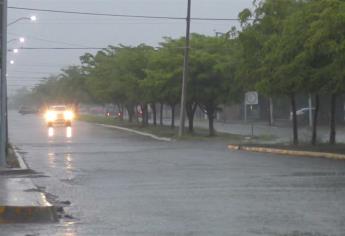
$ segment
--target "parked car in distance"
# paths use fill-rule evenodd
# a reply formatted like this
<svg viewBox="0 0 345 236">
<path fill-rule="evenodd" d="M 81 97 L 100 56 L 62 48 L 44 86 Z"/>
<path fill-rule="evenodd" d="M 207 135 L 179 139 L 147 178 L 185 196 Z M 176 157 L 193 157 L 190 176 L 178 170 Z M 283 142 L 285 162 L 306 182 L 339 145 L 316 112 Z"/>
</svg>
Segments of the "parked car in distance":
<svg viewBox="0 0 345 236">
<path fill-rule="evenodd" d="M 35 114 L 39 111 L 35 108 L 33 107 L 24 106 L 20 106 L 19 110 L 18 111 L 19 113 L 23 115 L 30 114 Z"/>
<path fill-rule="evenodd" d="M 315 108 L 311 108 L 307 107 L 308 108 L 302 108 L 296 111 L 297 119 L 303 120 L 308 118 L 309 113 L 311 110 L 312 114 L 314 112 Z M 290 112 L 290 120 L 294 119 L 293 118 L 293 114 L 294 113 Z"/>
</svg>

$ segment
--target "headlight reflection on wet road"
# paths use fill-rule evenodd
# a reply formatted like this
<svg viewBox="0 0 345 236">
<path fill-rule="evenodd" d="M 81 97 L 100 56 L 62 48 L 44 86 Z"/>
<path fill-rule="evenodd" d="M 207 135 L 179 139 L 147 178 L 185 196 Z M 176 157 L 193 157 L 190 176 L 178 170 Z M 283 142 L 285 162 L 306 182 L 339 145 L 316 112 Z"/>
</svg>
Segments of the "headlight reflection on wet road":
<svg viewBox="0 0 345 236">
<path fill-rule="evenodd" d="M 64 131 L 65 133 L 65 137 L 68 138 L 72 138 L 73 136 L 73 132 L 72 127 L 66 127 Z M 56 132 L 54 131 L 56 131 L 53 127 L 49 127 L 48 130 L 48 137 L 52 138 L 52 137 L 56 136 Z"/>
<path fill-rule="evenodd" d="M 48 130 L 48 137 L 53 137 L 54 135 L 54 128 L 53 127 L 49 127 Z"/>
<path fill-rule="evenodd" d="M 73 168 L 73 160 L 71 154 L 66 154 L 65 157 L 65 166 L 67 170 L 72 170 Z"/>
<path fill-rule="evenodd" d="M 67 127 L 66 130 L 66 136 L 67 138 L 71 138 L 72 136 L 72 128 L 71 127 Z"/>
<path fill-rule="evenodd" d="M 49 166 L 53 168 L 57 167 L 56 166 L 56 161 L 55 154 L 53 152 L 49 152 L 48 155 Z"/>
</svg>

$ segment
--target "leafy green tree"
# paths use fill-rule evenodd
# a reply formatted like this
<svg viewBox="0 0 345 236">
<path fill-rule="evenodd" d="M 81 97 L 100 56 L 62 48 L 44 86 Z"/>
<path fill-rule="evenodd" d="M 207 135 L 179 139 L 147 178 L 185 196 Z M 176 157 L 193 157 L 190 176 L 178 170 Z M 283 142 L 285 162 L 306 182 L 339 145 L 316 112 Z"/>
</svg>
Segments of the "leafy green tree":
<svg viewBox="0 0 345 236">
<path fill-rule="evenodd" d="M 293 115 L 293 140 L 294 144 L 298 144 L 298 136 L 295 95 L 301 88 L 301 69 L 299 65 L 289 63 L 290 57 L 284 57 L 281 49 L 277 47 L 280 42 L 283 33 L 285 20 L 303 4 L 303 1 L 291 0 L 283 1 L 268 0 L 258 2 L 253 13 L 246 9 L 240 13 L 243 29 L 239 36 L 239 40 L 242 45 L 242 55 L 241 64 L 237 72 L 237 77 L 244 88 L 248 90 L 254 87 L 264 94 L 269 96 L 282 94 L 289 95 L 291 102 L 291 107 Z M 253 22 L 250 18 L 254 18 Z"/>
<path fill-rule="evenodd" d="M 16 90 L 14 94 L 10 96 L 9 101 L 9 107 L 14 108 L 18 108 L 21 106 L 29 106 L 36 105 L 33 99 L 31 89 L 30 91 L 27 87 L 23 87 L 17 90 Z"/>
<path fill-rule="evenodd" d="M 129 47 L 121 46 L 120 48 L 116 48 L 115 58 L 114 58 L 116 67 L 117 75 L 117 80 L 123 85 L 122 89 L 126 94 L 127 107 L 133 104 L 137 104 L 141 106 L 141 109 L 143 113 L 143 125 L 148 125 L 148 104 L 152 101 L 147 94 L 145 90 L 141 89 L 140 85 L 141 81 L 145 80 L 146 75 L 145 71 L 148 69 L 149 59 L 154 50 L 152 47 L 143 44 L 136 47 Z"/>
<path fill-rule="evenodd" d="M 163 104 L 168 104 L 171 108 L 171 127 L 174 128 L 175 126 L 175 109 L 180 100 L 180 91 L 182 74 L 183 54 L 183 50 L 180 46 L 184 44 L 180 40 L 176 40 L 169 38 L 165 38 L 164 42 L 160 43 L 160 48 L 154 52 L 151 56 L 150 61 L 148 68 L 146 72 L 146 78 L 144 81 L 146 87 L 152 87 L 146 90 L 151 94 L 153 100 L 155 100 Z M 159 116 L 162 117 L 162 114 Z"/>
<path fill-rule="evenodd" d="M 232 65 L 234 62 L 231 57 L 232 49 L 232 41 L 225 38 L 210 37 L 196 34 L 193 34 L 191 38 L 191 47 L 192 47 L 190 59 L 190 80 L 193 80 L 193 87 L 196 101 L 207 116 L 209 121 L 209 136 L 215 136 L 214 121 L 217 111 L 219 111 L 219 105 L 226 103 L 231 93 L 231 86 L 233 86 L 234 74 L 234 69 Z"/>
<path fill-rule="evenodd" d="M 82 65 L 82 70 L 86 77 L 86 86 L 92 97 L 94 101 L 100 103 L 104 103 L 113 102 L 112 95 L 113 95 L 112 90 L 113 86 L 109 83 L 112 75 L 109 63 L 109 57 L 105 51 L 100 51 L 93 55 L 88 53 L 80 57 Z"/>
<path fill-rule="evenodd" d="M 129 120 L 132 121 L 134 114 L 134 108 L 140 104 L 143 112 L 143 124 L 147 125 L 148 121 L 147 104 L 148 97 L 147 97 L 145 92 L 140 86 L 140 81 L 144 80 L 145 76 L 145 71 L 148 65 L 148 61 L 151 53 L 153 52 L 153 48 L 143 44 L 136 47 L 128 47 L 122 45 L 118 47 L 110 47 L 105 50 L 98 52 L 95 56 L 88 54 L 84 55 L 81 59 L 86 75 L 88 78 L 88 85 L 91 92 L 95 98 L 104 103 L 116 103 L 122 112 L 125 106 L 129 115 Z"/>
<path fill-rule="evenodd" d="M 345 72 L 344 67 L 345 59 L 344 55 L 345 51 L 345 27 L 345 17 L 344 13 L 345 7 L 345 2 L 340 0 L 321 0 L 319 1 L 310 1 L 309 8 L 309 13 L 312 20 L 309 28 L 307 32 L 306 47 L 308 51 L 308 55 L 312 58 L 311 62 L 311 66 L 314 72 L 315 77 L 323 84 L 324 91 L 331 95 L 330 110 L 330 131 L 329 144 L 335 144 L 336 140 L 336 123 L 335 119 L 336 115 L 336 100 L 339 95 L 345 91 Z M 312 81 L 312 85 L 319 84 Z"/>
<path fill-rule="evenodd" d="M 319 98 L 320 94 L 325 93 L 325 75 L 320 67 L 325 58 L 320 55 L 315 55 L 309 45 L 310 37 L 311 36 L 310 31 L 311 27 L 314 23 L 315 19 L 315 9 L 313 9 L 311 2 L 306 2 L 302 5 L 292 14 L 285 20 L 283 33 L 276 48 L 279 59 L 284 65 L 285 67 L 289 66 L 294 74 L 299 76 L 300 87 L 303 92 L 314 95 L 315 99 L 315 108 L 313 118 L 313 127 L 311 143 L 315 146 L 317 135 L 317 128 L 319 109 Z"/>
<path fill-rule="evenodd" d="M 68 103 L 72 103 L 76 105 L 77 107 L 80 102 L 88 102 L 90 101 L 90 97 L 86 84 L 86 78 L 80 66 L 71 66 L 64 69 L 62 69 L 62 73 L 59 76 L 59 81 L 60 87 L 59 91 L 64 97 Z"/>
</svg>

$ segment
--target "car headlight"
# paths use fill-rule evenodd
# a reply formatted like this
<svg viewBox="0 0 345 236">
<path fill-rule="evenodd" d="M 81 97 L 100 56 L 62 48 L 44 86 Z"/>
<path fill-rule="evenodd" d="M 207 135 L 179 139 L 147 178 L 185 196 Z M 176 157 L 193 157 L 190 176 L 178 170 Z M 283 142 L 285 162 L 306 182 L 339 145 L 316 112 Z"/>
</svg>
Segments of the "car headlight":
<svg viewBox="0 0 345 236">
<path fill-rule="evenodd" d="M 47 111 L 45 115 L 45 117 L 48 122 L 55 121 L 57 117 L 55 112 L 51 111 Z"/>
<path fill-rule="evenodd" d="M 64 111 L 64 116 L 65 120 L 73 120 L 74 116 L 74 113 L 71 111 L 66 111 L 65 113 Z"/>
</svg>

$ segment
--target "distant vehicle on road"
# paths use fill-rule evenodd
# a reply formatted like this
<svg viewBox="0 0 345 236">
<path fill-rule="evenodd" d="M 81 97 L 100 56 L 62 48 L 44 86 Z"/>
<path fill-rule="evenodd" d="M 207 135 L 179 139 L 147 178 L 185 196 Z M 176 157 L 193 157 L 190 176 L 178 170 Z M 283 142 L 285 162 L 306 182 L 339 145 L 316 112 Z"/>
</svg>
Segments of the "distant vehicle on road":
<svg viewBox="0 0 345 236">
<path fill-rule="evenodd" d="M 116 112 L 106 111 L 105 116 L 108 117 L 118 119 L 123 119 L 123 113 L 121 112 Z"/>
<path fill-rule="evenodd" d="M 67 106 L 63 105 L 57 105 L 55 106 L 50 106 L 46 112 L 45 115 L 45 117 L 48 127 L 51 127 L 55 125 L 63 125 L 67 127 L 71 126 L 72 124 L 73 118 L 74 120 L 75 115 L 72 109 L 69 109 Z"/>
<path fill-rule="evenodd" d="M 26 106 L 21 106 L 18 111 L 19 113 L 23 115 L 30 114 L 35 114 L 39 111 L 35 108 Z"/>
</svg>

